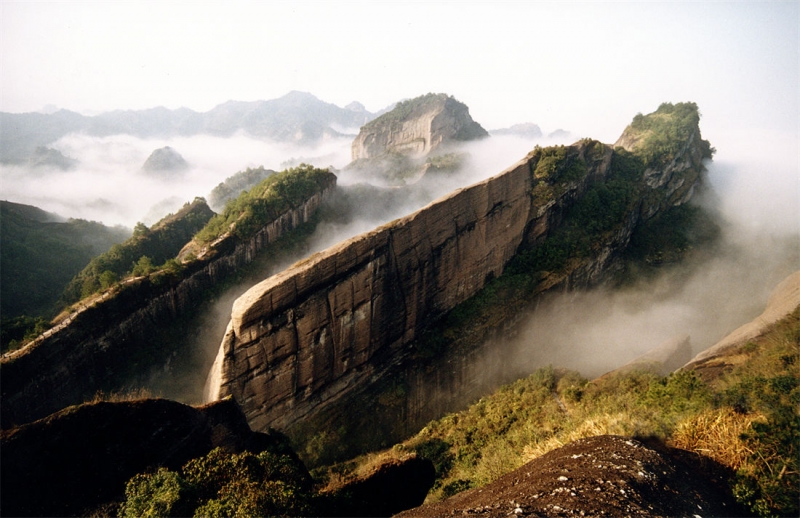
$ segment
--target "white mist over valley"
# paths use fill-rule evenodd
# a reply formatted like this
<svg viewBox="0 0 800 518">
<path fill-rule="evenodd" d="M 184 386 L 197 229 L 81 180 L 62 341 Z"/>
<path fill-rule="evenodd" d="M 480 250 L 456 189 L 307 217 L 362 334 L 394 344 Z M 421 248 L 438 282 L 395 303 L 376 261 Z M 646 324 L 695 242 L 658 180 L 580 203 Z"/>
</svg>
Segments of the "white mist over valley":
<svg viewBox="0 0 800 518">
<path fill-rule="evenodd" d="M 232 135 L 149 137 L 79 131 L 59 136 L 46 146 L 77 162 L 70 170 L 35 168 L 5 159 L 0 166 L 0 198 L 38 207 L 66 218 L 79 218 L 132 228 L 138 221 L 151 225 L 244 168 L 261 166 L 278 171 L 303 162 L 337 170 L 340 202 L 349 212 L 321 222 L 300 256 L 287 255 L 219 298 L 198 334 L 198 378 L 204 378 L 217 351 L 234 299 L 251 285 L 305 256 L 416 210 L 458 188 L 495 175 L 525 156 L 535 145 L 568 144 L 586 136 L 612 144 L 635 114 L 653 112 L 661 102 L 696 101 L 702 114 L 699 128 L 718 152 L 708 165 L 707 192 L 693 200 L 716 212 L 723 236 L 714 250 L 692 255 L 686 264 L 665 266 L 659 275 L 620 290 L 564 295 L 542 302 L 519 342 L 520 363 L 532 369 L 547 364 L 576 368 L 588 375 L 599 375 L 677 335 L 690 335 L 695 353 L 760 312 L 776 282 L 800 266 L 800 141 L 797 91 L 800 87 L 797 3 L 677 4 L 608 3 L 556 4 L 472 3 L 457 10 L 448 2 L 431 2 L 425 7 L 395 2 L 374 6 L 276 2 L 265 5 L 211 3 L 189 11 L 176 1 L 145 7 L 130 3 L 98 6 L 75 2 L 4 4 L 0 111 L 16 114 L 64 108 L 87 115 L 162 106 L 228 114 L 248 103 L 308 91 L 326 103 L 374 115 L 399 101 L 431 92 L 446 92 L 469 106 L 472 117 L 488 131 L 527 122 L 538 124 L 546 135 L 563 128 L 571 133 L 550 140 L 497 135 L 462 147 L 470 156 L 461 173 L 393 189 L 378 189 L 374 178 L 346 170 L 358 122 L 334 122 L 315 143 L 281 142 L 242 130 Z M 140 169 L 153 150 L 170 146 L 190 164 L 184 172 L 154 176 Z M 220 19 L 237 21 L 220 27 Z"/>
<path fill-rule="evenodd" d="M 197 197 L 206 197 L 213 188 L 230 176 L 249 167 L 263 167 L 279 171 L 302 162 L 321 167 L 341 167 L 349 163 L 349 139 L 337 139 L 313 148 L 291 144 L 267 141 L 240 133 L 232 137 L 197 136 L 162 139 L 145 139 L 129 135 L 116 135 L 105 137 L 71 134 L 61 138 L 50 146 L 79 163 L 72 169 L 64 171 L 44 166 L 35 169 L 18 165 L 0 164 L 3 197 L 11 201 L 33 205 L 62 216 L 98 221 L 108 225 L 121 225 L 131 228 L 138 221 L 150 225 Z M 173 148 L 189 163 L 189 169 L 178 173 L 157 175 L 143 171 L 142 166 L 152 152 L 166 146 Z"/>
<path fill-rule="evenodd" d="M 240 132 L 230 137 L 200 135 L 188 137 L 142 138 L 129 135 L 95 136 L 69 133 L 49 146 L 79 163 L 70 170 L 1 164 L 3 199 L 33 205 L 64 217 L 78 218 L 131 227 L 138 221 L 150 225 L 198 196 L 206 196 L 218 184 L 238 171 L 261 166 L 278 171 L 302 163 L 332 168 L 338 176 L 338 195 L 351 209 L 341 217 L 322 220 L 300 253 L 286 255 L 249 276 L 247 281 L 221 295 L 212 308 L 203 315 L 196 336 L 196 357 L 187 371 L 153 380 L 152 390 L 182 400 L 195 401 L 220 345 L 234 300 L 256 282 L 309 255 L 422 208 L 436 198 L 501 172 L 539 145 L 571 144 L 577 137 L 564 131 L 557 137 L 494 136 L 447 150 L 469 156 L 458 174 L 425 177 L 423 181 L 395 187 L 370 186 L 371 179 L 349 169 L 351 136 L 330 138 L 314 145 L 270 141 Z M 524 366 L 522 374 L 547 365 L 576 369 L 591 377 L 613 369 L 676 336 L 689 335 L 695 353 L 709 347 L 727 333 L 761 313 L 772 288 L 800 264 L 800 217 L 798 213 L 798 186 L 797 141 L 792 134 L 776 132 L 755 148 L 748 132 L 725 129 L 704 117 L 699 125 L 718 152 L 708 165 L 707 190 L 691 202 L 704 205 L 718 216 L 723 236 L 715 251 L 690 258 L 687 264 L 666 266 L 661 274 L 620 290 L 599 289 L 592 292 L 547 296 L 520 333 L 516 362 Z M 157 175 L 141 170 L 150 153 L 167 145 L 177 151 L 190 165 L 184 172 Z M 656 107 L 641 107 L 644 113 Z M 615 134 L 610 127 L 603 134 Z"/>
</svg>

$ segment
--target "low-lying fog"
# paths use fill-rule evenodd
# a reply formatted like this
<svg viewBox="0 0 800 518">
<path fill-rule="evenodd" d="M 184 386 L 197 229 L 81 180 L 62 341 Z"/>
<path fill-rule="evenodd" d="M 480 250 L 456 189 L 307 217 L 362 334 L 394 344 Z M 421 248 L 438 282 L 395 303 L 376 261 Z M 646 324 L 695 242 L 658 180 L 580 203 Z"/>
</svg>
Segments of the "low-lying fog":
<svg viewBox="0 0 800 518">
<path fill-rule="evenodd" d="M 773 286 L 800 265 L 800 232 L 798 172 L 796 139 L 775 137 L 754 147 L 743 135 L 720 132 L 716 135 L 704 134 L 718 150 L 714 161 L 708 165 L 711 195 L 695 200 L 719 212 L 724 240 L 708 259 L 666 269 L 656 278 L 616 292 L 598 291 L 553 296 L 543 301 L 521 335 L 516 361 L 529 371 L 548 364 L 577 369 L 587 376 L 599 375 L 630 360 L 674 336 L 689 334 L 696 353 L 760 313 Z M 238 171 L 259 166 L 277 170 L 303 162 L 340 169 L 350 162 L 350 139 L 329 139 L 316 148 L 267 142 L 241 134 L 231 138 L 201 137 L 161 139 L 144 139 L 128 136 L 96 137 L 69 135 L 50 146 L 81 163 L 73 171 L 33 170 L 17 166 L 0 166 L 4 199 L 29 204 L 61 215 L 129 226 L 141 220 L 149 225 L 197 196 L 207 196 L 213 187 Z M 530 140 L 512 136 L 493 137 L 463 147 L 471 154 L 466 168 L 458 175 L 443 175 L 400 189 L 378 189 L 365 184 L 355 173 L 339 171 L 339 191 L 328 209 L 335 212 L 344 205 L 349 211 L 320 223 L 302 255 L 307 255 L 416 210 L 452 190 L 495 175 L 525 156 L 534 146 L 567 143 L 576 138 Z M 196 403 L 226 327 L 233 301 L 254 283 L 302 258 L 291 254 L 252 276 L 248 282 L 219 297 L 215 306 L 200 317 L 193 338 L 198 356 L 162 379 L 153 379 L 153 390 L 161 395 Z M 140 170 L 152 150 L 170 145 L 190 163 L 190 169 L 174 178 L 157 178 Z"/>
<path fill-rule="evenodd" d="M 180 137 L 161 139 L 145 139 L 127 135 L 96 137 L 80 134 L 69 134 L 48 146 L 79 162 L 74 169 L 65 171 L 43 167 L 33 169 L 21 166 L 0 165 L 3 197 L 10 201 L 32 205 L 63 216 L 98 221 L 108 225 L 121 225 L 132 228 L 138 220 L 150 225 L 198 196 L 206 197 L 216 185 L 241 170 L 262 165 L 268 169 L 281 170 L 304 161 L 320 167 L 347 165 L 350 157 L 350 138 L 332 139 L 313 149 L 297 145 L 265 141 L 241 133 L 229 138 L 206 136 Z M 152 152 L 166 146 L 173 147 L 191 166 L 185 171 L 174 173 L 145 173 L 141 168 Z"/>
<path fill-rule="evenodd" d="M 717 151 L 713 162 L 707 163 L 710 191 L 706 197 L 693 200 L 717 212 L 722 229 L 722 239 L 713 252 L 681 265 L 666 267 L 656 278 L 619 291 L 596 290 L 588 293 L 561 294 L 542 302 L 521 333 L 516 361 L 525 366 L 527 371 L 549 364 L 578 370 L 588 377 L 598 376 L 622 365 L 673 337 L 689 334 L 694 355 L 711 346 L 733 330 L 762 313 L 771 290 L 787 276 L 800 268 L 800 175 L 798 171 L 797 142 L 794 138 L 777 136 L 754 145 L 752 140 L 741 135 L 722 133 L 710 139 Z"/>
</svg>

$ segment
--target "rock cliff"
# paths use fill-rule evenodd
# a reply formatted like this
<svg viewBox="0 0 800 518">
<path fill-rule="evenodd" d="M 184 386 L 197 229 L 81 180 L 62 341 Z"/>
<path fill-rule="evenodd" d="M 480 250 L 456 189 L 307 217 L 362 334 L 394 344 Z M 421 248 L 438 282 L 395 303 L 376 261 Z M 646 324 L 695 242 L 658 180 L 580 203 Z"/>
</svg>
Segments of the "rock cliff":
<svg viewBox="0 0 800 518">
<path fill-rule="evenodd" d="M 470 117 L 467 106 L 451 97 L 444 94 L 429 94 L 399 103 L 393 110 L 364 125 L 352 145 L 352 160 L 371 159 L 387 154 L 393 153 L 418 157 L 426 155 L 438 147 L 449 142 L 471 140 L 485 137 L 489 134 Z"/>
<path fill-rule="evenodd" d="M 680 369 L 689 370 L 694 369 L 701 372 L 705 370 L 712 371 L 723 370 L 733 361 L 728 356 L 735 356 L 736 350 L 767 333 L 774 324 L 797 310 L 800 305 L 800 270 L 785 278 L 772 292 L 764 311 L 752 321 L 745 324 L 736 329 L 712 346 L 698 354 L 684 365 Z"/>
<path fill-rule="evenodd" d="M 442 316 L 477 293 L 492 279 L 500 276 L 511 259 L 522 250 L 532 250 L 544 243 L 561 225 L 568 210 L 578 202 L 593 185 L 607 183 L 613 172 L 612 161 L 630 155 L 595 141 L 583 140 L 572 146 L 548 151 L 538 150 L 496 176 L 443 197 L 419 211 L 321 252 L 258 284 L 236 301 L 218 359 L 222 363 L 219 395 L 232 395 L 240 402 L 253 429 L 289 428 L 339 404 L 339 424 L 360 411 L 353 404 L 357 396 L 402 371 L 402 383 L 384 394 L 398 399 L 396 420 L 422 423 L 444 407 L 434 394 L 448 396 L 473 389 L 485 365 L 477 361 L 486 352 L 478 350 L 420 368 L 420 340 Z M 618 259 L 637 223 L 670 206 L 688 201 L 703 168 L 701 159 L 709 157 L 695 120 L 694 130 L 685 135 L 666 165 L 648 168 L 637 196 L 609 229 L 601 232 L 589 258 L 571 261 L 563 274 L 544 276 L 535 290 L 566 289 L 595 285 Z M 369 398 L 358 400 L 361 409 L 370 405 Z"/>
<path fill-rule="evenodd" d="M 80 306 L 51 329 L 18 351 L 4 355 L 0 366 L 3 408 L 1 419 L 4 428 L 43 417 L 66 406 L 90 399 L 99 391 L 112 392 L 130 388 L 146 380 L 153 368 L 162 368 L 176 352 L 174 330 L 197 310 L 208 291 L 254 260 L 260 251 L 288 232 L 308 222 L 335 186 L 336 177 L 329 172 L 326 185 L 299 205 L 285 212 L 244 241 L 229 232 L 213 243 L 197 250 L 196 259 L 185 263 L 182 271 L 174 275 L 155 274 L 126 281 L 112 290 L 83 301 Z"/>
</svg>

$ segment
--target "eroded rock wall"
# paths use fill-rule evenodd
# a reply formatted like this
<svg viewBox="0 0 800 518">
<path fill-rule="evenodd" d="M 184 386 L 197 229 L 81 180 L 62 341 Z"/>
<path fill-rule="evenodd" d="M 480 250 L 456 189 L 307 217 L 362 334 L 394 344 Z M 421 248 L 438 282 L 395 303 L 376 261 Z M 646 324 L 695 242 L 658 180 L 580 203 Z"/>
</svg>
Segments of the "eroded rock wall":
<svg viewBox="0 0 800 518">
<path fill-rule="evenodd" d="M 602 179 L 607 172 L 611 150 L 607 148 L 601 160 L 591 163 L 589 172 L 582 181 L 572 183 L 544 210 L 536 205 L 531 194 L 533 180 L 530 159 L 523 160 L 493 178 L 455 192 L 410 215 L 317 254 L 252 288 L 234 304 L 231 322 L 223 342 L 222 396 L 232 394 L 240 402 L 253 428 L 285 427 L 352 391 L 406 355 L 410 344 L 436 319 L 479 291 L 492 276 L 499 276 L 525 239 L 534 240 L 544 233 L 591 182 Z"/>
<path fill-rule="evenodd" d="M 446 406 L 447 395 L 485 385 L 477 358 L 486 358 L 486 351 L 472 351 L 463 358 L 450 358 L 427 373 L 421 372 L 412 357 L 414 343 L 434 321 L 478 292 L 492 276 L 498 276 L 521 247 L 536 246 L 561 224 L 568 209 L 577 202 L 593 182 L 604 181 L 609 174 L 613 150 L 595 141 L 581 141 L 570 148 L 587 165 L 584 177 L 558 186 L 557 195 L 543 204 L 533 196 L 535 160 L 530 156 L 494 177 L 441 198 L 417 212 L 321 252 L 260 283 L 236 301 L 221 349 L 221 396 L 233 395 L 240 403 L 253 429 L 288 429 L 336 406 L 358 405 L 358 395 L 369 391 L 369 387 L 399 372 L 405 386 L 400 419 L 417 422 L 429 418 Z M 613 231 L 605 234 L 591 258 L 574 265 L 566 275 L 549 277 L 542 282 L 541 291 L 580 288 L 594 285 L 618 262 L 636 224 L 666 206 L 686 202 L 702 168 L 702 153 L 694 152 L 701 143 L 698 132 L 670 165 L 669 180 L 651 189 L 660 189 L 658 196 L 646 193 Z M 680 185 L 664 195 L 664 185 L 680 181 Z M 443 397 L 434 397 L 434 392 L 448 393 Z"/>
</svg>

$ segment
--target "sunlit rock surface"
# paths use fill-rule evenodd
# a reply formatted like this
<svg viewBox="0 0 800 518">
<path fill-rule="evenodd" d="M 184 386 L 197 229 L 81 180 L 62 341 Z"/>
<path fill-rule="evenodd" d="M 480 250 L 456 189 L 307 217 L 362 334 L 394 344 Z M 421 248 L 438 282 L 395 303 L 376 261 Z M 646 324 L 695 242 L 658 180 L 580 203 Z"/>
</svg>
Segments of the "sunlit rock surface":
<svg viewBox="0 0 800 518">
<path fill-rule="evenodd" d="M 536 246 L 561 224 L 566 210 L 577 202 L 592 183 L 604 181 L 608 174 L 613 150 L 597 141 L 583 140 L 567 149 L 587 166 L 583 178 L 559 186 L 556 194 L 542 201 L 534 196 L 536 159 L 531 155 L 492 178 L 449 194 L 415 213 L 347 241 L 311 257 L 253 287 L 236 302 L 223 344 L 220 395 L 232 395 L 240 402 L 254 429 L 286 428 L 369 386 L 388 372 L 398 368 L 412 354 L 414 344 L 432 322 L 479 291 L 489 279 L 499 274 L 521 246 Z M 637 222 L 669 206 L 684 203 L 690 196 L 702 170 L 703 146 L 698 130 L 692 134 L 667 169 L 652 172 L 653 177 L 670 177 L 652 188 L 658 195 L 644 196 L 614 231 L 605 236 L 591 257 L 575 266 L 566 278 L 543 282 L 541 288 L 575 289 L 596 284 L 624 249 Z M 435 405 L 437 388 L 411 380 L 405 398 L 404 418 L 425 419 Z M 436 370 L 424 376 L 432 383 L 441 382 L 442 393 L 473 389 L 473 367 L 453 359 L 452 374 Z"/>
<path fill-rule="evenodd" d="M 464 104 L 445 94 L 428 94 L 428 95 L 400 103 L 391 111 L 363 126 L 352 145 L 352 160 L 375 158 L 388 153 L 394 153 L 413 156 L 423 156 L 440 146 L 449 142 L 472 140 L 488 136 L 487 132 L 470 117 L 468 107 Z"/>
</svg>

